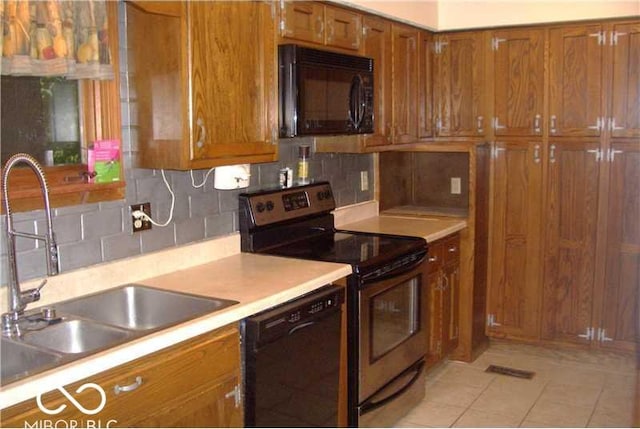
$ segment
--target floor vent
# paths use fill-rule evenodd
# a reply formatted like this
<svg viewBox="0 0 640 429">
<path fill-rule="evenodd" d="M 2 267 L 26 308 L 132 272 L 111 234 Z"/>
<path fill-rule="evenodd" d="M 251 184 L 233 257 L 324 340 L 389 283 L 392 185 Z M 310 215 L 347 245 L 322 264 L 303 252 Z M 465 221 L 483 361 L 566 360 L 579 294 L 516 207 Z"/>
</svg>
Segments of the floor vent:
<svg viewBox="0 0 640 429">
<path fill-rule="evenodd" d="M 495 373 L 515 377 L 520 378 L 529 379 L 534 378 L 535 372 L 522 370 L 501 366 L 494 365 L 490 365 L 485 371 L 486 372 Z"/>
</svg>

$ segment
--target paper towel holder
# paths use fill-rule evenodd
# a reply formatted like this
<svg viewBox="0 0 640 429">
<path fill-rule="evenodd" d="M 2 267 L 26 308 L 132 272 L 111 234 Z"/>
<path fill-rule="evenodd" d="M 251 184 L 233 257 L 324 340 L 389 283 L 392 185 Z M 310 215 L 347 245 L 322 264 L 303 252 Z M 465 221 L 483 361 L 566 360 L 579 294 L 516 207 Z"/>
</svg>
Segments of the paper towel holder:
<svg viewBox="0 0 640 429">
<path fill-rule="evenodd" d="M 216 168 L 214 174 L 214 188 L 221 190 L 229 190 L 245 188 L 249 186 L 250 178 L 250 164 L 238 164 L 240 165 L 221 166 Z"/>
</svg>

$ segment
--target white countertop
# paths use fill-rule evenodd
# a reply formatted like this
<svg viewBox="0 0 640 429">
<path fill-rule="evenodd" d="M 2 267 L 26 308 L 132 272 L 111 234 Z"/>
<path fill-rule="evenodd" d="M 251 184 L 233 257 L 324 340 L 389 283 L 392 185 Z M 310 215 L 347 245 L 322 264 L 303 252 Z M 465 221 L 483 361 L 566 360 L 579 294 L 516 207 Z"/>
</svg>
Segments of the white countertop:
<svg viewBox="0 0 640 429">
<path fill-rule="evenodd" d="M 85 378 L 210 331 L 290 300 L 351 274 L 351 267 L 347 265 L 285 258 L 262 255 L 240 253 L 219 260 L 156 277 L 143 280 L 137 283 L 171 290 L 239 301 L 236 305 L 149 335 L 30 377 L 14 382 L 0 389 L 0 410 L 59 387 Z"/>
<path fill-rule="evenodd" d="M 407 215 L 403 216 L 397 215 L 382 215 L 351 223 L 341 225 L 340 229 L 368 232 L 423 237 L 429 242 L 432 242 L 461 230 L 467 227 L 466 219 L 436 216 L 430 217 L 423 217 Z"/>
</svg>

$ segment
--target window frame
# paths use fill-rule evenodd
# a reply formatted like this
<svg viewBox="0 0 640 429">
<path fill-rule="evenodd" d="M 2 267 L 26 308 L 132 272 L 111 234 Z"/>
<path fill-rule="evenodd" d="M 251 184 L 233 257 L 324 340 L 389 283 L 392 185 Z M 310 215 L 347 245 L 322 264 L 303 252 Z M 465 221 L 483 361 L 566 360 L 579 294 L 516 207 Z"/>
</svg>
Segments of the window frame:
<svg viewBox="0 0 640 429">
<path fill-rule="evenodd" d="M 86 149 L 89 142 L 101 139 L 119 139 L 122 146 L 121 125 L 119 48 L 118 13 L 118 2 L 107 2 L 109 47 L 114 74 L 113 80 L 80 80 L 79 101 L 81 122 L 81 150 Z M 124 181 L 123 162 L 120 162 L 121 180 L 117 182 L 100 184 L 86 183 L 87 166 L 82 164 L 59 166 L 43 166 L 49 187 L 49 194 L 52 207 L 58 207 L 124 199 L 126 182 Z M 9 177 L 9 197 L 12 213 L 44 208 L 38 180 L 30 169 L 17 168 L 12 171 Z"/>
</svg>

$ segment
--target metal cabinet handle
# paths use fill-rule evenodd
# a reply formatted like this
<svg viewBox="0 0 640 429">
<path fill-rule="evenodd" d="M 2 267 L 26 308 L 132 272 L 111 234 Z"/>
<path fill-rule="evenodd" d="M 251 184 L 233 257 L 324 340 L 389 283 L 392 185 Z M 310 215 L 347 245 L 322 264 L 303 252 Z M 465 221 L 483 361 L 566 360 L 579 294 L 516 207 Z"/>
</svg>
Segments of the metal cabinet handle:
<svg viewBox="0 0 640 429">
<path fill-rule="evenodd" d="M 125 386 L 115 385 L 114 388 L 114 393 L 117 395 L 121 393 L 134 391 L 135 390 L 140 387 L 143 381 L 142 377 L 138 375 L 135 379 L 134 383 Z"/>
<path fill-rule="evenodd" d="M 538 144 L 537 143 L 534 147 L 534 162 L 536 163 L 540 163 L 541 159 L 540 158 L 540 145 Z"/>
<path fill-rule="evenodd" d="M 557 130 L 556 129 L 557 118 L 556 115 L 551 115 L 550 120 L 550 132 L 551 134 L 555 134 Z"/>
<path fill-rule="evenodd" d="M 435 256 L 430 256 L 428 259 L 429 262 L 435 262 L 437 261 L 437 257 Z"/>
<path fill-rule="evenodd" d="M 476 120 L 477 124 L 477 132 L 480 134 L 484 133 L 483 124 L 483 120 L 484 120 L 483 116 L 477 116 Z"/>
<path fill-rule="evenodd" d="M 235 408 L 239 408 L 240 407 L 242 398 L 241 397 L 240 387 L 239 385 L 235 385 L 234 389 L 232 391 L 228 392 L 225 394 L 225 398 L 228 399 L 232 397 L 234 398 L 234 404 Z"/>
<path fill-rule="evenodd" d="M 447 250 L 451 253 L 453 253 L 457 251 L 457 247 L 455 246 L 451 247 Z"/>
<path fill-rule="evenodd" d="M 611 117 L 609 121 L 609 126 L 611 131 L 623 130 L 626 128 L 623 126 L 616 126 L 616 122 L 615 124 L 616 119 L 613 117 Z"/>
<path fill-rule="evenodd" d="M 206 139 L 206 129 L 204 123 L 204 122 L 201 118 L 197 118 L 196 124 L 200 129 L 199 139 L 197 140 L 196 145 L 198 148 L 202 148 Z"/>
<path fill-rule="evenodd" d="M 549 158 L 550 156 L 550 161 L 551 163 L 555 163 L 556 161 L 555 157 L 555 153 L 556 145 L 552 144 L 551 146 L 550 144 L 550 153 Z"/>
<path fill-rule="evenodd" d="M 534 132 L 539 134 L 540 132 L 541 134 L 541 116 L 540 114 L 536 114 L 534 118 Z"/>
<path fill-rule="evenodd" d="M 324 31 L 324 25 L 323 18 L 320 16 L 318 16 L 316 20 L 316 26 L 317 32 L 316 34 L 318 38 L 322 38 Z"/>
</svg>

